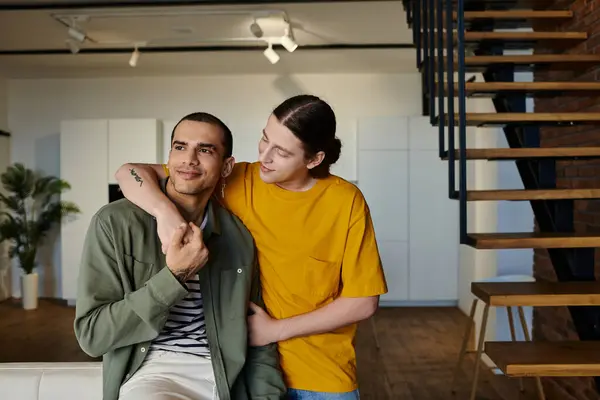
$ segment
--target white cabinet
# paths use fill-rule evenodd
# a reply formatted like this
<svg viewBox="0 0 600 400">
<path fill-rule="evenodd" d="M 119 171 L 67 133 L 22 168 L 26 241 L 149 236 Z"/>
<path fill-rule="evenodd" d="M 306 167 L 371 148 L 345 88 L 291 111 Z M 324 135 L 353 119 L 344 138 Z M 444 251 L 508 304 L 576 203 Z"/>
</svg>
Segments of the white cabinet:
<svg viewBox="0 0 600 400">
<path fill-rule="evenodd" d="M 369 206 L 384 269 L 388 281 L 393 282 L 389 287 L 389 293 L 382 296 L 382 300 L 407 300 L 409 292 L 408 279 L 408 177 L 406 173 L 408 159 L 406 150 L 392 150 L 388 151 L 368 150 L 359 150 L 358 159 L 358 178 L 359 186 Z M 382 195 L 381 185 L 387 181 L 386 195 Z"/>
<path fill-rule="evenodd" d="M 437 129 L 431 126 L 427 117 L 372 117 L 360 119 L 358 125 L 358 184 L 370 207 L 381 257 L 387 280 L 389 292 L 380 299 L 391 305 L 456 301 L 459 252 L 458 203 L 447 198 L 447 164 L 437 156 Z"/>
<path fill-rule="evenodd" d="M 410 301 L 453 301 L 458 299 L 459 224 L 459 202 L 448 198 L 448 172 L 447 163 L 439 159 L 437 150 L 417 150 L 411 149 L 409 153 L 409 205 L 410 211 L 409 234 L 409 256 L 410 274 L 409 283 Z"/>
<path fill-rule="evenodd" d="M 63 194 L 62 199 L 73 202 L 79 206 L 81 212 L 74 221 L 71 217 L 63 223 L 61 231 L 61 274 L 63 299 L 74 300 L 77 295 L 77 280 L 84 240 L 91 218 L 98 210 L 109 202 L 109 183 L 115 183 L 114 174 L 119 166 L 126 162 L 139 162 L 156 163 L 160 161 L 162 133 L 156 120 L 147 119 L 127 120 L 82 120 L 62 121 L 61 126 L 60 153 L 60 177 L 71 184 L 71 189 Z"/>
<path fill-rule="evenodd" d="M 92 216 L 103 206 L 108 203 L 108 120 L 82 120 L 80 121 L 65 121 L 61 123 L 60 156 L 60 176 L 70 184 L 71 188 L 62 195 L 62 200 L 71 201 L 78 205 L 81 212 L 74 221 L 71 217 L 62 225 L 61 236 L 62 293 L 64 299 L 76 299 L 78 272 L 84 240 Z"/>
<path fill-rule="evenodd" d="M 129 162 L 144 163 L 156 163 L 161 161 L 162 157 L 162 129 L 158 120 L 152 119 L 118 119 L 118 120 L 108 120 L 108 175 L 110 183 L 117 183 L 114 175 L 118 168 L 125 163 Z"/>
</svg>

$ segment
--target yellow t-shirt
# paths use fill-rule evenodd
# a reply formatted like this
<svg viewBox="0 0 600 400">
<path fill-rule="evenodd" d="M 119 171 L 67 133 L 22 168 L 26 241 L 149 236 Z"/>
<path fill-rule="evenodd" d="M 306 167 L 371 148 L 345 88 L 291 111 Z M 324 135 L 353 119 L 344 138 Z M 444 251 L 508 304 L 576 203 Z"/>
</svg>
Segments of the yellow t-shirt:
<svg viewBox="0 0 600 400">
<path fill-rule="evenodd" d="M 360 297 L 380 295 L 388 292 L 368 207 L 360 190 L 352 184 L 336 176 L 320 179 L 310 190 L 303 192 L 292 192 L 262 181 L 259 175 L 259 163 L 237 163 L 227 182 L 222 203 L 242 220 L 253 236 L 257 246 L 264 300 L 267 310 L 272 317 L 282 319 L 314 311 L 341 296 Z M 329 333 L 297 338 L 278 343 L 281 365 L 288 388 L 327 392 L 347 392 L 357 388 L 354 342 L 356 328 L 354 324 Z"/>
</svg>

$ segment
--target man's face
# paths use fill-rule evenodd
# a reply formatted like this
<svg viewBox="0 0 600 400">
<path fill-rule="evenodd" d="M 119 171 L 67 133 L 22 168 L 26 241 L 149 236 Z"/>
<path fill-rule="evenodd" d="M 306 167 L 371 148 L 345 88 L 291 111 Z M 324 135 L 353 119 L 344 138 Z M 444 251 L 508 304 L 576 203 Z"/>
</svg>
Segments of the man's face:
<svg viewBox="0 0 600 400">
<path fill-rule="evenodd" d="M 279 122 L 275 116 L 271 115 L 268 120 L 259 143 L 260 176 L 263 181 L 267 183 L 285 183 L 306 175 L 310 165 L 305 158 L 305 151 L 302 143 L 289 129 Z"/>
<path fill-rule="evenodd" d="M 232 158 L 224 159 L 225 149 L 223 143 L 223 134 L 220 127 L 208 123 L 184 120 L 180 123 L 175 130 L 168 162 L 169 171 L 171 184 L 178 193 L 189 195 L 197 195 L 206 191 L 212 192 L 225 170 L 228 163 Z"/>
</svg>

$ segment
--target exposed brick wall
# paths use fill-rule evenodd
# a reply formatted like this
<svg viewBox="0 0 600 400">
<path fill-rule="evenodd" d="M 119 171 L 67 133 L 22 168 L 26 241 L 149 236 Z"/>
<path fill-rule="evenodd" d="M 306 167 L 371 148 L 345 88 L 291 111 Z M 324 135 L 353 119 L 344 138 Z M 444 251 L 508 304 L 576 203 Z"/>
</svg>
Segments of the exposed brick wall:
<svg viewBox="0 0 600 400">
<path fill-rule="evenodd" d="M 536 53 L 559 52 L 584 54 L 595 53 L 600 54 L 600 0 L 561 0 L 556 2 L 552 8 L 561 9 L 570 8 L 574 13 L 574 18 L 562 24 L 555 22 L 535 25 L 534 30 L 587 31 L 589 36 L 588 40 L 575 46 L 536 49 Z M 577 335 L 568 311 L 566 307 L 542 307 L 534 310 L 533 336 L 535 340 L 578 340 Z M 582 161 L 557 162 L 557 186 L 561 188 L 600 188 L 600 161 Z M 600 126 L 591 125 L 568 128 L 542 128 L 542 147 L 559 147 L 600 146 Z M 548 400 L 600 399 L 592 380 L 587 378 L 571 378 L 567 379 L 543 379 Z M 563 96 L 551 98 L 535 99 L 535 112 L 600 112 L 600 97 L 595 95 Z M 600 201 L 575 201 L 574 218 L 576 232 L 600 232 Z M 536 72 L 534 80 L 539 81 L 592 81 L 600 79 L 600 66 L 586 69 L 575 69 L 547 72 Z M 541 249 L 534 252 L 534 274 L 538 280 L 557 281 L 546 250 Z M 596 251 L 596 277 L 600 277 L 600 257 Z"/>
</svg>

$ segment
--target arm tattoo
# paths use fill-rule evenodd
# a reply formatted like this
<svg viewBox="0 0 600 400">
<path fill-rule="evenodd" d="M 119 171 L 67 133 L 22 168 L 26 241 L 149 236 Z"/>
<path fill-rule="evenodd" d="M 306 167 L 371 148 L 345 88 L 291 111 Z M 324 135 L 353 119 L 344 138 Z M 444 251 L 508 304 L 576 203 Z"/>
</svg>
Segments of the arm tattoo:
<svg viewBox="0 0 600 400">
<path fill-rule="evenodd" d="M 135 180 L 140 183 L 140 187 L 141 187 L 143 183 L 143 179 L 138 175 L 134 168 L 131 168 L 130 171 L 131 175 L 134 176 Z"/>
</svg>

